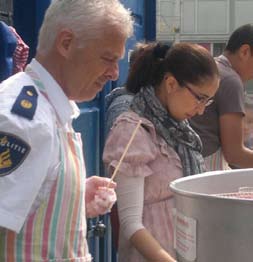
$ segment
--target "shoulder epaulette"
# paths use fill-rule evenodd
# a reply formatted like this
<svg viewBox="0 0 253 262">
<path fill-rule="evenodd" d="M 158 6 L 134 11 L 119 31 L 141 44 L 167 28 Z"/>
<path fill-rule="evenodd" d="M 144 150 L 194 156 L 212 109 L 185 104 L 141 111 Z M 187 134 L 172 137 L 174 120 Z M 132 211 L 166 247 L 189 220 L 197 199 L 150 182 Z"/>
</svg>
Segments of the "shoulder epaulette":
<svg viewBox="0 0 253 262">
<path fill-rule="evenodd" d="M 12 113 L 21 116 L 30 120 L 32 120 L 36 110 L 37 106 L 37 102 L 38 94 L 34 86 L 30 85 L 28 86 L 24 86 L 15 101 L 11 110 Z"/>
</svg>

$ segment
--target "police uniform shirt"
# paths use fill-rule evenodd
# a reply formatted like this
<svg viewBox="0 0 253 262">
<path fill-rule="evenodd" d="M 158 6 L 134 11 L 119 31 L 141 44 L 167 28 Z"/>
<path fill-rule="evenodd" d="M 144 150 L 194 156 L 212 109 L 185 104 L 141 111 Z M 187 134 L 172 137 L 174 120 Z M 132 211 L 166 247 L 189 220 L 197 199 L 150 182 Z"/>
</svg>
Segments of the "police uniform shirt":
<svg viewBox="0 0 253 262">
<path fill-rule="evenodd" d="M 61 88 L 48 72 L 34 59 L 31 63 L 30 66 L 43 82 L 47 94 L 47 98 L 41 94 L 38 88 L 29 76 L 23 72 L 15 75 L 1 83 L 0 88 L 0 193 L 0 228 L 7 228 L 19 232 L 28 214 L 38 207 L 41 201 L 48 196 L 52 185 L 58 174 L 60 161 L 59 156 L 60 145 L 57 133 L 56 120 L 62 128 L 66 130 L 71 127 L 72 118 L 79 116 L 79 111 L 75 103 L 68 100 Z"/>
</svg>

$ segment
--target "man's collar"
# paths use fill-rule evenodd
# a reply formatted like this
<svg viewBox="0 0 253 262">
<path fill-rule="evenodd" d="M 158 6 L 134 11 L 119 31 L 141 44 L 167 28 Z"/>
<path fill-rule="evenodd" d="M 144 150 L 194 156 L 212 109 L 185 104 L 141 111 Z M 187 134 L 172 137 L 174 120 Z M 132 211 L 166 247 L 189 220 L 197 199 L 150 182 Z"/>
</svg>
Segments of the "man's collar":
<svg viewBox="0 0 253 262">
<path fill-rule="evenodd" d="M 49 72 L 35 59 L 34 58 L 30 64 L 30 65 L 33 71 L 37 74 L 44 86 L 48 97 L 49 101 L 54 108 L 56 112 L 59 117 L 62 124 L 65 125 L 71 122 L 73 118 L 77 118 L 79 116 L 80 112 L 80 111 L 75 102 L 68 99 L 68 98 L 65 94 L 60 86 Z"/>
</svg>

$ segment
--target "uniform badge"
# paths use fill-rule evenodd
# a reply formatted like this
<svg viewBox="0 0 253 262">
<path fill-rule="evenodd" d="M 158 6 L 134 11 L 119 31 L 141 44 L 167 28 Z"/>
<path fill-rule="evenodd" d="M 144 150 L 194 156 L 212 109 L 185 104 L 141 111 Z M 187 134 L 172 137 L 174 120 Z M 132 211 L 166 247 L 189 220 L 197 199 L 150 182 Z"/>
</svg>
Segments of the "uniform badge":
<svg viewBox="0 0 253 262">
<path fill-rule="evenodd" d="M 0 130 L 0 178 L 9 174 L 19 167 L 25 159 L 30 151 L 30 147 L 25 141 L 18 137 L 8 133 L 2 132 Z"/>
<path fill-rule="evenodd" d="M 32 120 L 36 110 L 37 104 L 37 100 L 38 94 L 34 86 L 24 86 L 21 91 L 16 100 L 11 110 L 11 112 L 18 115 L 26 118 L 30 120 Z"/>
</svg>

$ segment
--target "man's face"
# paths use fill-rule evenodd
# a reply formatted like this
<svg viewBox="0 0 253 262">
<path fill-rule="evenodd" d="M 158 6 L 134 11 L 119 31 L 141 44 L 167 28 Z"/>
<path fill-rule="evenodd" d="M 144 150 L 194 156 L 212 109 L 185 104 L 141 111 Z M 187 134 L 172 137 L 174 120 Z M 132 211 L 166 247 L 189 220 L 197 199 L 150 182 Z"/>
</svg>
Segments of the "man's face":
<svg viewBox="0 0 253 262">
<path fill-rule="evenodd" d="M 102 36 L 98 39 L 89 41 L 83 48 L 79 48 L 73 47 L 67 59 L 66 59 L 62 74 L 63 83 L 60 83 L 69 99 L 77 101 L 78 102 L 92 100 L 100 90 L 101 91 L 106 82 L 110 80 L 116 80 L 119 75 L 118 61 L 124 56 L 126 38 L 116 32 L 118 31 L 113 29 L 109 30 L 105 30 Z"/>
<path fill-rule="evenodd" d="M 251 55 L 248 60 L 247 73 L 247 80 L 249 80 L 253 79 L 253 53 L 251 50 Z"/>
<path fill-rule="evenodd" d="M 240 75 L 242 79 L 244 82 L 249 80 L 253 79 L 253 52 L 252 47 L 249 47 L 251 46 L 245 44 L 245 45 L 242 46 L 239 51 L 241 60 L 240 61 L 241 70 Z"/>
</svg>

